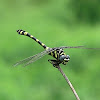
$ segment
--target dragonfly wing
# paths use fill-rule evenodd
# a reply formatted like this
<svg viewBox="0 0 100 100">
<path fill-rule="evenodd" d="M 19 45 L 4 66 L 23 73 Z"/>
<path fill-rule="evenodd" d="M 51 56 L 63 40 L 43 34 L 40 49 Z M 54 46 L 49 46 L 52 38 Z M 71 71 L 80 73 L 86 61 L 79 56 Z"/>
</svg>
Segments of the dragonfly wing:
<svg viewBox="0 0 100 100">
<path fill-rule="evenodd" d="M 50 48 L 49 49 L 37 54 L 28 62 L 24 65 L 24 67 L 34 62 L 47 54 L 48 54 L 53 51 L 55 50 L 51 48 Z"/>
<path fill-rule="evenodd" d="M 15 63 L 14 66 L 18 66 L 19 65 L 27 62 L 31 60 L 34 56 L 29 56 L 31 57 L 26 58 Z"/>
<path fill-rule="evenodd" d="M 34 62 L 47 54 L 49 53 L 47 51 L 43 51 L 43 52 L 37 54 L 33 56 L 33 58 L 29 60 L 25 65 L 24 63 L 24 67 Z"/>
<path fill-rule="evenodd" d="M 84 46 L 61 46 L 63 47 L 59 47 L 57 48 L 63 49 L 68 48 L 66 49 L 74 48 L 87 49 L 100 49 L 100 48 L 88 48 Z"/>
<path fill-rule="evenodd" d="M 83 48 L 85 46 L 60 46 L 62 47 L 57 47 L 61 49 L 70 48 Z"/>
<path fill-rule="evenodd" d="M 44 51 L 35 55 L 31 56 L 23 60 L 22 60 L 16 63 L 16 64 L 14 64 L 14 66 L 18 66 L 18 65 L 23 64 L 27 65 L 28 63 L 32 61 L 33 62 L 41 58 L 41 57 L 49 53 L 47 51 Z M 26 63 L 26 64 L 25 64 Z"/>
</svg>

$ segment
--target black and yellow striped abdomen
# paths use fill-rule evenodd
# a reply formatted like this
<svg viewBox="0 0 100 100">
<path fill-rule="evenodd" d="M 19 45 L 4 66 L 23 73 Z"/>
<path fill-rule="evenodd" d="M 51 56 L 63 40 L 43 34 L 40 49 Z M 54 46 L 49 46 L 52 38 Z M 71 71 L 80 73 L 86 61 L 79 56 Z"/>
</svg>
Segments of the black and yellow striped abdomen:
<svg viewBox="0 0 100 100">
<path fill-rule="evenodd" d="M 45 49 L 48 47 L 43 43 L 37 39 L 32 35 L 31 35 L 27 32 L 23 30 L 17 30 L 17 31 L 20 35 L 24 35 L 29 37 L 36 41 L 38 43 Z"/>
<path fill-rule="evenodd" d="M 66 56 L 63 50 L 64 49 L 58 49 L 60 48 L 56 49 L 58 48 L 54 49 L 56 48 L 50 48 L 48 47 L 43 43 L 37 39 L 32 35 L 31 35 L 27 32 L 23 30 L 17 30 L 17 31 L 20 35 L 24 35 L 29 37 L 34 40 L 39 44 L 50 53 L 47 53 L 50 55 L 56 59 L 57 59 L 58 62 L 60 57 L 60 56 L 65 55 Z M 50 51 L 48 50 L 51 49 Z"/>
</svg>

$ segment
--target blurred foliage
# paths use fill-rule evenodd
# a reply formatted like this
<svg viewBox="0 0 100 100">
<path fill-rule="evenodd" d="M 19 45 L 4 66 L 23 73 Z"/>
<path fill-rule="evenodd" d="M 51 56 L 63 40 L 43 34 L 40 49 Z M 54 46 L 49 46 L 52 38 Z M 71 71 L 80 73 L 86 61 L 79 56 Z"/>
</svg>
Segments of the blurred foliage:
<svg viewBox="0 0 100 100">
<path fill-rule="evenodd" d="M 12 66 L 15 62 L 43 51 L 43 48 L 35 42 L 27 37 L 23 36 L 17 34 L 16 29 L 22 29 L 29 32 L 48 46 L 52 47 L 67 46 L 75 46 L 84 45 L 87 47 L 100 47 L 100 26 L 99 19 L 100 13 L 99 0 L 92 1 L 94 0 L 66 0 L 8 0 L 10 1 L 4 0 L 0 0 L 0 29 L 1 33 L 0 40 L 1 45 L 0 50 L 0 100 L 66 100 L 64 99 L 70 100 L 74 100 L 75 98 L 72 92 L 61 75 L 59 71 L 50 64 L 49 64 L 47 60 L 53 58 L 48 55 L 44 57 L 30 65 L 24 68 L 20 66 L 16 67 Z M 100 74 L 100 50 L 70 49 L 66 49 L 65 52 L 66 54 L 70 55 L 71 59 L 66 66 L 62 65 L 61 66 L 63 70 L 69 78 L 76 90 L 81 100 L 100 100 L 100 78 L 99 80 Z"/>
<path fill-rule="evenodd" d="M 77 21 L 82 22 L 88 23 L 87 22 L 92 24 L 97 23 L 98 23 L 98 20 L 100 23 L 100 8 L 99 3 L 100 5 L 100 0 L 71 0 L 70 5 L 72 7 L 70 7 L 72 10 L 77 20 Z"/>
</svg>

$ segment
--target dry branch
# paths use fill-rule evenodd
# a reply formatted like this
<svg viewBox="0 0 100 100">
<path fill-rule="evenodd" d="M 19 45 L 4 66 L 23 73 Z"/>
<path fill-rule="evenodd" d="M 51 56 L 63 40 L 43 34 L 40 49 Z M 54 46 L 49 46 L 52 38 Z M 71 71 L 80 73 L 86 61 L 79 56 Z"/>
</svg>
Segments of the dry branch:
<svg viewBox="0 0 100 100">
<path fill-rule="evenodd" d="M 63 71 L 59 65 L 56 66 L 63 76 L 67 82 L 74 94 L 77 100 L 81 100 L 80 99 L 74 88 L 68 78 Z"/>
</svg>

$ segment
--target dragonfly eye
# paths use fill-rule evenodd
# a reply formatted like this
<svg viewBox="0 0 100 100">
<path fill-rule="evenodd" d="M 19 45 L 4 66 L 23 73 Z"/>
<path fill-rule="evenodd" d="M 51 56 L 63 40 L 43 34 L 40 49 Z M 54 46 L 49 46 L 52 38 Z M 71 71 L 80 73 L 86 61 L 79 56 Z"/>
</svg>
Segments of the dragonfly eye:
<svg viewBox="0 0 100 100">
<path fill-rule="evenodd" d="M 69 62 L 68 61 L 70 60 L 70 56 L 68 55 L 61 55 L 59 59 L 61 61 Z"/>
<path fill-rule="evenodd" d="M 65 55 L 61 55 L 59 59 L 61 62 L 65 60 L 64 59 L 67 57 Z"/>
<path fill-rule="evenodd" d="M 68 55 L 66 55 L 66 57 L 64 59 L 65 62 L 68 62 L 70 60 L 70 56 Z"/>
</svg>

